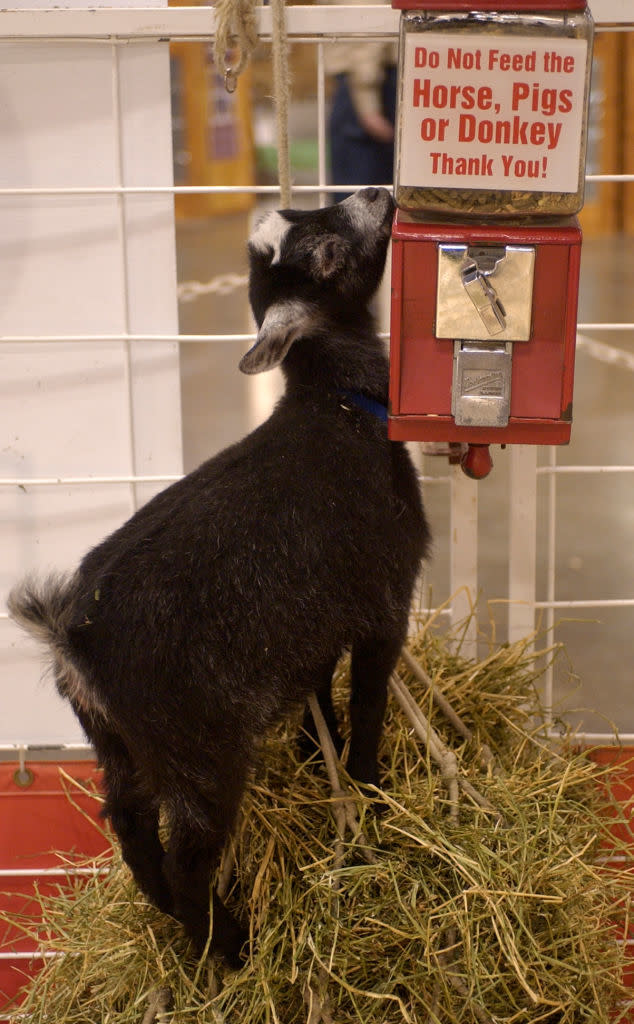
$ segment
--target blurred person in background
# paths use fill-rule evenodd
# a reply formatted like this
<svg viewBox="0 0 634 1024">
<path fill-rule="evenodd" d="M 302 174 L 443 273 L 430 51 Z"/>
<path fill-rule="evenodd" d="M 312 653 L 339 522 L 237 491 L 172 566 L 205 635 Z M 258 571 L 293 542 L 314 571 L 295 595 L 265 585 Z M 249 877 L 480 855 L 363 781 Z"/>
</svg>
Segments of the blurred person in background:
<svg viewBox="0 0 634 1024">
<path fill-rule="evenodd" d="M 336 185 L 391 185 L 393 178 L 394 150 L 394 132 L 396 101 L 396 69 L 398 45 L 396 40 L 383 42 L 369 41 L 349 41 L 343 44 L 335 44 L 325 49 L 325 71 L 335 79 L 328 128 L 331 182 Z M 336 190 L 333 194 L 333 201 L 340 201 L 350 193 Z M 357 2 L 382 2 L 382 0 L 357 0 Z"/>
</svg>

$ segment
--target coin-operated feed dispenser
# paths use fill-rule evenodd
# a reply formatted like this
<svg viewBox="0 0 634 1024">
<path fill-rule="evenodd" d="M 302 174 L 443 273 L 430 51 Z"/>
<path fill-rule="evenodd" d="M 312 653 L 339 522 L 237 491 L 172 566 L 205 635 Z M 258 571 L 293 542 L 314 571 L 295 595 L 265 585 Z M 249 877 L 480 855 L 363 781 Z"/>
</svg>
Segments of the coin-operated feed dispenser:
<svg viewBox="0 0 634 1024">
<path fill-rule="evenodd" d="M 398 207 L 393 228 L 390 412 L 389 436 L 400 439 L 468 443 L 467 470 L 476 476 L 488 473 L 488 449 L 480 465 L 476 446 L 512 443 L 559 444 L 570 439 L 581 230 L 574 215 L 583 205 L 586 130 L 592 31 L 591 17 L 581 0 L 559 0 L 556 9 L 546 0 L 529 0 L 518 13 L 519 0 L 473 3 L 424 0 L 424 10 L 415 6 L 416 0 L 394 0 L 393 6 L 404 7 L 401 17 L 395 191 Z"/>
<path fill-rule="evenodd" d="M 399 439 L 465 442 L 473 444 L 508 443 L 561 444 L 570 439 L 581 232 L 574 220 L 552 227 L 428 223 L 398 212 L 393 229 L 392 278 L 391 436 Z"/>
</svg>

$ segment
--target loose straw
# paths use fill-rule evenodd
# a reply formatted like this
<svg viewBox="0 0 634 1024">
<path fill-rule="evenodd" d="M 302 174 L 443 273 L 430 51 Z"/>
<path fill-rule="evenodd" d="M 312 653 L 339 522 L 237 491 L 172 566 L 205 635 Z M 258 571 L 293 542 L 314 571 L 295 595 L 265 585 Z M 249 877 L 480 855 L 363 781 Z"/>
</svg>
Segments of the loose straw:
<svg viewBox="0 0 634 1024">
<path fill-rule="evenodd" d="M 439 692 L 427 674 L 405 646 L 401 651 L 401 657 L 408 669 L 418 681 L 422 683 L 430 692 L 435 705 L 439 709 L 454 728 L 467 742 L 473 741 L 473 733 L 454 710 L 443 694 Z M 488 745 L 482 743 L 480 751 L 481 760 L 484 767 L 490 765 L 496 770 L 493 755 Z"/>
<path fill-rule="evenodd" d="M 236 871 L 227 863 L 228 907 L 249 920 L 252 950 L 241 971 L 229 971 L 192 955 L 179 924 L 146 903 L 136 890 L 117 850 L 96 862 L 96 875 L 69 878 L 59 889 L 34 893 L 34 911 L 0 912 L 0 920 L 45 954 L 44 966 L 12 1018 L 38 1024 L 71 1024 L 116 1020 L 118 1024 L 225 1024 L 237 1020 L 257 1024 L 458 1024 L 490 1024 L 512 1020 L 517 1024 L 610 1024 L 632 998 L 624 983 L 629 947 L 617 938 L 631 934 L 631 844 L 621 832 L 627 812 L 608 796 L 612 769 L 600 768 L 574 750 L 572 737 L 555 754 L 547 744 L 536 685 L 544 652 L 527 651 L 525 642 L 494 650 L 478 664 L 456 655 L 453 643 L 428 631 L 408 641 L 409 651 L 425 675 L 446 696 L 473 739 L 469 742 L 443 717 L 425 684 L 401 664 L 407 688 L 392 680 L 402 701 L 388 709 L 381 753 L 385 784 L 378 815 L 368 805 L 364 820 L 375 863 L 363 863 L 363 841 L 352 818 L 366 804 L 346 787 L 346 775 L 326 740 L 332 794 L 319 771 L 298 758 L 293 720 L 266 738 L 235 835 Z M 460 820 L 451 825 L 435 764 L 446 766 L 446 750 L 455 755 Z M 334 677 L 334 707 L 343 724 L 349 700 L 349 660 L 345 660 Z M 501 816 L 480 809 L 461 780 L 476 785 Z M 486 741 L 501 771 L 483 770 L 479 753 Z M 334 847 L 339 840 L 346 858 L 338 865 Z M 337 830 L 326 808 L 342 812 Z M 319 708 L 313 700 L 313 714 L 324 736 Z"/>
<path fill-rule="evenodd" d="M 342 790 L 339 778 L 337 753 L 316 697 L 314 693 L 308 696 L 309 707 L 315 723 L 332 790 L 333 808 L 338 835 L 335 859 L 335 869 L 342 866 L 344 858 L 344 840 L 346 824 L 352 833 L 354 839 L 359 841 L 362 854 L 368 863 L 376 863 L 376 856 L 368 845 L 357 818 L 352 797 Z"/>
</svg>

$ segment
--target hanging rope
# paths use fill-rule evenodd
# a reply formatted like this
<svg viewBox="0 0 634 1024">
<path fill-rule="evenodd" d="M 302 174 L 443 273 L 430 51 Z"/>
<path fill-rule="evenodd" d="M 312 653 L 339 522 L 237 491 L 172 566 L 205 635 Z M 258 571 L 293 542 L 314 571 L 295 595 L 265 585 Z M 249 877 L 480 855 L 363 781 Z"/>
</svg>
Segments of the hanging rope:
<svg viewBox="0 0 634 1024">
<path fill-rule="evenodd" d="M 216 26 L 214 48 L 214 57 L 217 68 L 224 73 L 225 86 L 228 92 L 233 92 L 237 84 L 237 78 L 247 65 L 258 40 L 255 12 L 255 0 L 216 0 L 215 9 Z M 291 201 L 289 141 L 288 132 L 288 115 L 290 84 L 285 8 L 285 0 L 271 0 L 272 22 L 272 47 L 273 87 L 276 110 L 278 173 L 281 207 L 288 208 Z"/>
<path fill-rule="evenodd" d="M 273 83 L 276 111 L 278 166 L 278 177 L 280 188 L 280 202 L 282 208 L 289 208 L 291 203 L 290 166 L 288 127 L 288 115 L 290 84 L 290 77 L 288 61 L 288 45 L 285 12 L 285 0 L 270 0 L 273 18 L 272 50 L 273 66 Z"/>
</svg>

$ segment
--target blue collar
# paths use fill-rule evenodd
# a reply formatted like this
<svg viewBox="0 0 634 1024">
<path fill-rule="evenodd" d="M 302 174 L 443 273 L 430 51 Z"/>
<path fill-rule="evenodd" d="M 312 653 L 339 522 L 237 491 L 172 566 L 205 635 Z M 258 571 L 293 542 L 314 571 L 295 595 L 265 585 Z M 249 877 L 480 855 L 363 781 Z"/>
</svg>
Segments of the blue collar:
<svg viewBox="0 0 634 1024">
<path fill-rule="evenodd" d="M 386 424 L 388 417 L 388 411 L 386 406 L 375 400 L 359 392 L 348 390 L 340 390 L 340 395 L 364 411 L 371 413 Z"/>
</svg>

